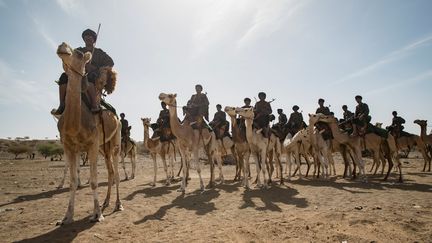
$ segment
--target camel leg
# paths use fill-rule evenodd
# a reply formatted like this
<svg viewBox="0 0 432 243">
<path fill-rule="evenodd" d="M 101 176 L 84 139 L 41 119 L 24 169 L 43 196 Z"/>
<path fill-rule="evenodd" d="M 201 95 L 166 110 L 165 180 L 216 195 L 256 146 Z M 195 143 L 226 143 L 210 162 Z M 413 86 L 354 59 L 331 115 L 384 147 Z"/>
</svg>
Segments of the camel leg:
<svg viewBox="0 0 432 243">
<path fill-rule="evenodd" d="M 66 162 L 65 160 L 65 164 L 63 172 L 63 177 L 60 183 L 57 188 L 58 189 L 59 189 L 63 188 L 64 184 L 68 169 L 69 169 L 68 163 L 68 159 Z M 67 160 L 67 157 L 66 158 Z"/>
<path fill-rule="evenodd" d="M 224 182 L 224 179 L 222 167 L 222 161 L 221 157 L 219 153 L 215 151 L 213 157 L 214 157 L 213 160 L 216 160 L 218 165 L 219 173 L 219 179 L 221 184 L 225 183 Z"/>
<path fill-rule="evenodd" d="M 210 188 L 212 188 L 214 185 L 214 180 L 215 182 L 214 175 L 214 170 L 215 166 L 214 165 L 215 161 L 213 159 L 213 155 L 212 157 L 210 150 L 209 152 L 209 148 L 207 148 L 206 151 L 208 160 L 210 167 L 210 180 L 208 186 Z M 199 157 L 198 159 L 198 164 L 199 162 Z"/>
<path fill-rule="evenodd" d="M 150 185 L 153 187 L 156 186 L 157 176 L 157 171 L 158 167 L 157 162 L 157 154 L 153 152 L 152 151 L 151 156 L 153 161 L 154 177 L 153 181 Z"/>
<path fill-rule="evenodd" d="M 131 179 L 134 179 L 135 178 L 136 166 L 136 156 L 135 149 L 137 149 L 133 146 L 131 149 L 130 154 L 130 158 L 132 166 L 132 172 Z"/>
<path fill-rule="evenodd" d="M 198 148 L 198 146 L 195 146 L 195 148 L 193 152 L 193 159 L 195 163 L 197 172 L 199 177 L 200 183 L 200 190 L 203 191 L 204 191 L 204 185 L 201 173 L 201 167 L 199 159 Z M 210 161 L 211 166 L 211 170 L 214 170 L 214 165 L 213 161 Z M 211 176 L 210 183 L 213 183 L 213 173 L 211 173 Z"/>
<path fill-rule="evenodd" d="M 160 155 L 162 159 L 163 164 L 165 173 L 166 175 L 166 183 L 164 184 L 169 185 L 171 183 L 168 171 L 168 165 L 167 167 L 166 157 L 164 152 L 163 151 Z"/>
<path fill-rule="evenodd" d="M 94 222 L 97 221 L 102 221 L 104 218 L 102 214 L 98 199 L 97 190 L 98 185 L 97 178 L 97 164 L 98 148 L 98 144 L 96 144 L 92 146 L 88 152 L 89 153 L 90 171 L 90 185 L 93 192 L 94 205 L 94 209 L 92 217 L 91 216 L 90 221 Z"/>
<path fill-rule="evenodd" d="M 183 168 L 183 158 L 181 158 L 181 161 L 179 170 L 177 174 L 177 177 L 179 177 L 181 172 Z"/>
<path fill-rule="evenodd" d="M 118 166 L 121 151 L 120 144 L 121 137 L 120 130 L 118 130 L 116 134 L 116 141 L 118 142 L 114 142 L 113 150 L 113 154 L 112 158 L 114 174 L 114 179 L 116 186 L 116 206 L 114 210 L 115 211 L 122 211 L 123 207 L 120 200 L 120 196 L 119 189 L 120 179 L 119 175 Z"/>
<path fill-rule="evenodd" d="M 78 156 L 76 155 L 77 153 L 65 147 L 64 151 L 65 153 L 66 161 L 67 161 L 69 165 L 70 179 L 70 196 L 67 210 L 65 216 L 62 221 L 57 222 L 57 225 L 63 225 L 68 224 L 73 222 L 74 211 L 74 207 L 75 195 L 77 187 L 77 172 L 76 168 L 77 160 Z"/>
<path fill-rule="evenodd" d="M 389 165 L 389 167 L 385 177 L 383 180 L 385 181 L 387 180 L 390 173 L 394 165 L 394 164 L 391 157 L 390 156 L 387 158 Z"/>
<path fill-rule="evenodd" d="M 256 185 L 256 187 L 260 187 L 262 184 L 261 185 L 260 174 L 260 170 L 261 172 L 260 166 L 261 168 L 260 160 L 259 156 L 261 155 L 257 154 L 256 157 L 256 159 L 255 164 L 257 173 L 255 182 L 254 182 Z"/>
<path fill-rule="evenodd" d="M 104 158 L 106 166 L 108 173 L 108 180 L 107 193 L 103 204 L 102 209 L 103 210 L 109 206 L 112 187 L 112 186 L 114 183 L 114 169 L 111 160 L 111 149 L 109 148 L 104 154 Z M 110 146 L 110 144 L 105 144 L 105 146 Z"/>
<path fill-rule="evenodd" d="M 168 158 L 170 166 L 169 171 L 170 180 L 174 179 L 174 159 L 173 155 L 170 150 L 169 148 L 168 154 Z"/>
<path fill-rule="evenodd" d="M 128 174 L 127 174 L 125 162 L 126 152 L 124 151 L 122 151 L 121 158 L 122 165 L 125 175 L 125 180 L 129 180 Z"/>
<path fill-rule="evenodd" d="M 288 152 L 286 156 L 286 165 L 285 170 L 288 170 L 288 180 L 291 180 L 292 163 L 292 161 L 291 154 Z M 287 171 L 284 172 L 287 173 Z"/>
<path fill-rule="evenodd" d="M 296 155 L 296 170 L 298 170 L 299 174 L 299 175 L 300 180 L 302 178 L 301 167 L 301 160 L 300 153 L 297 148 Z"/>
<path fill-rule="evenodd" d="M 186 162 L 187 164 L 186 157 L 184 151 L 181 150 L 180 152 L 181 158 L 181 166 L 179 172 L 179 174 L 181 170 L 183 175 L 182 179 L 181 188 L 177 191 L 184 193 L 186 188 L 187 176 L 187 167 Z"/>
<path fill-rule="evenodd" d="M 266 151 L 262 151 L 261 154 L 261 165 L 262 163 L 261 170 L 263 175 L 264 187 L 266 189 L 271 181 L 269 172 L 268 172 L 265 163 L 266 165 L 265 159 L 266 161 Z M 267 181 L 266 178 L 266 173 L 267 175 Z"/>
<path fill-rule="evenodd" d="M 250 188 L 249 185 L 249 179 L 248 174 L 250 173 L 249 168 L 250 170 L 249 163 L 250 158 L 250 154 L 251 153 L 247 152 L 243 155 L 244 160 L 243 163 L 243 170 L 244 176 L 243 181 L 243 186 L 248 190 Z"/>
</svg>

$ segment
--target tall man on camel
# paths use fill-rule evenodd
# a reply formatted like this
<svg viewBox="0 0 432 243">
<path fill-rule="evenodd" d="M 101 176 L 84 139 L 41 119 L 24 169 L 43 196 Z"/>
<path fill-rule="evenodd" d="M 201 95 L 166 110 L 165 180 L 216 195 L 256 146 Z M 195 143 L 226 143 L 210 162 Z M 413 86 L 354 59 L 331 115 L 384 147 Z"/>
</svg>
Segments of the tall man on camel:
<svg viewBox="0 0 432 243">
<path fill-rule="evenodd" d="M 83 78 L 82 82 L 88 85 L 86 94 L 89 100 L 92 112 L 96 113 L 100 111 L 99 105 L 97 101 L 95 85 L 94 84 L 96 80 L 99 76 L 101 67 L 113 67 L 114 65 L 112 58 L 101 49 L 94 47 L 97 39 L 97 35 L 94 31 L 90 29 L 86 29 L 82 34 L 82 38 L 85 44 L 85 47 L 80 47 L 76 49 L 83 53 L 90 52 L 92 53 L 92 58 L 86 65 L 86 74 Z M 59 79 L 59 93 L 60 103 L 59 107 L 51 112 L 54 115 L 61 115 L 65 108 L 66 86 L 67 88 L 68 77 L 66 73 L 62 73 Z"/>
</svg>

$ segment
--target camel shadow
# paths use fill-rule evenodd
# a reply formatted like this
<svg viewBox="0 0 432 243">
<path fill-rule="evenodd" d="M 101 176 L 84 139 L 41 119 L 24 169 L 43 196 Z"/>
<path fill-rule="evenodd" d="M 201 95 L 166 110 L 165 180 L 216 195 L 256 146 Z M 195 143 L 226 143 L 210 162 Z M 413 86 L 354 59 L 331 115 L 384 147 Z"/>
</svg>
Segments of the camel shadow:
<svg viewBox="0 0 432 243">
<path fill-rule="evenodd" d="M 0 207 L 11 205 L 19 203 L 37 200 L 42 199 L 52 198 L 53 196 L 67 192 L 69 192 L 69 188 L 63 188 L 59 189 L 55 189 L 50 191 L 46 191 L 41 193 L 35 194 L 25 195 L 21 195 L 17 197 L 10 202 L 6 203 L 0 204 Z M 89 185 L 83 185 L 79 187 L 78 186 L 77 191 L 89 187 Z M 106 182 L 101 182 L 98 187 L 104 186 L 106 186 L 109 184 Z"/>
<path fill-rule="evenodd" d="M 292 180 L 290 183 L 298 185 L 318 187 L 329 187 L 345 191 L 352 193 L 373 193 L 370 189 L 380 190 L 397 189 L 407 191 L 427 192 L 431 192 L 432 186 L 427 184 L 415 183 L 411 180 L 405 180 L 404 183 L 396 183 L 382 180 L 382 177 L 376 176 L 368 176 L 368 183 L 358 181 L 340 180 L 320 180 L 310 179 Z M 358 189 L 364 189 L 364 191 L 358 191 Z"/>
<path fill-rule="evenodd" d="M 130 201 L 134 199 L 137 195 L 142 194 L 143 194 L 144 198 L 156 197 L 163 196 L 163 195 L 171 193 L 171 192 L 180 188 L 180 185 L 170 185 L 172 186 L 152 187 L 147 187 L 133 192 L 124 198 L 124 200 Z"/>
<path fill-rule="evenodd" d="M 15 242 L 23 243 L 32 242 L 72 242 L 76 238 L 78 234 L 88 229 L 92 228 L 96 224 L 89 222 L 90 215 L 88 217 L 75 221 L 70 224 L 62 226 L 57 227 L 51 231 L 41 235 L 21 240 Z"/>
<path fill-rule="evenodd" d="M 149 220 L 163 220 L 164 217 L 169 209 L 177 208 L 182 209 L 190 210 L 191 211 L 195 211 L 195 215 L 204 215 L 215 210 L 216 210 L 215 203 L 211 202 L 215 198 L 219 197 L 220 193 L 215 190 L 203 191 L 205 192 L 196 191 L 188 195 L 182 194 L 177 197 L 169 204 L 161 207 L 153 214 L 145 216 L 144 218 L 138 221 L 134 222 L 135 225 L 147 222 Z"/>
<path fill-rule="evenodd" d="M 267 210 L 280 212 L 283 210 L 275 203 L 291 204 L 297 207 L 302 208 L 306 208 L 308 205 L 306 198 L 300 198 L 294 197 L 299 194 L 297 190 L 292 188 L 284 188 L 276 186 L 272 186 L 271 188 L 267 189 L 247 190 L 242 194 L 244 203 L 240 207 L 240 209 L 244 209 L 250 207 L 257 209 L 255 210 L 263 211 Z M 264 207 L 257 206 L 253 201 L 254 198 L 260 199 L 264 203 Z"/>
</svg>

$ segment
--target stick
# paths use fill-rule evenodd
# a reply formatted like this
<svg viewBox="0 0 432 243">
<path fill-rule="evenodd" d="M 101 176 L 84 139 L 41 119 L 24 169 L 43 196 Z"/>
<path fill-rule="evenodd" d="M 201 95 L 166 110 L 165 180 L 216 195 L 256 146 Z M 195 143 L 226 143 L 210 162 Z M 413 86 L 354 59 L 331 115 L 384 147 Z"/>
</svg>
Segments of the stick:
<svg viewBox="0 0 432 243">
<path fill-rule="evenodd" d="M 91 64 L 92 62 L 94 52 L 96 45 L 97 40 L 98 38 L 101 25 L 101 23 L 99 23 L 96 35 L 96 38 L 92 51 L 91 55 L 92 53 L 92 58 L 89 63 Z"/>
</svg>

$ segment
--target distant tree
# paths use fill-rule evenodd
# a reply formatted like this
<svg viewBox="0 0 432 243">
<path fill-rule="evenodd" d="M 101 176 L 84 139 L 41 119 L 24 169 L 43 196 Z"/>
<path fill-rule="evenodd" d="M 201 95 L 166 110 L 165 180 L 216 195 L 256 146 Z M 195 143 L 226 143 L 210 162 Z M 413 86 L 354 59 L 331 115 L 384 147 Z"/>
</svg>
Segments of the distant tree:
<svg viewBox="0 0 432 243">
<path fill-rule="evenodd" d="M 63 147 L 60 145 L 55 143 L 49 142 L 47 143 L 39 144 L 37 147 L 37 151 L 46 159 L 50 156 L 57 156 L 61 159 L 64 152 Z"/>
<path fill-rule="evenodd" d="M 8 152 L 11 153 L 15 155 L 15 159 L 17 159 L 20 154 L 26 153 L 30 153 L 32 150 L 29 146 L 22 144 L 12 144 L 12 145 L 8 147 Z"/>
</svg>

